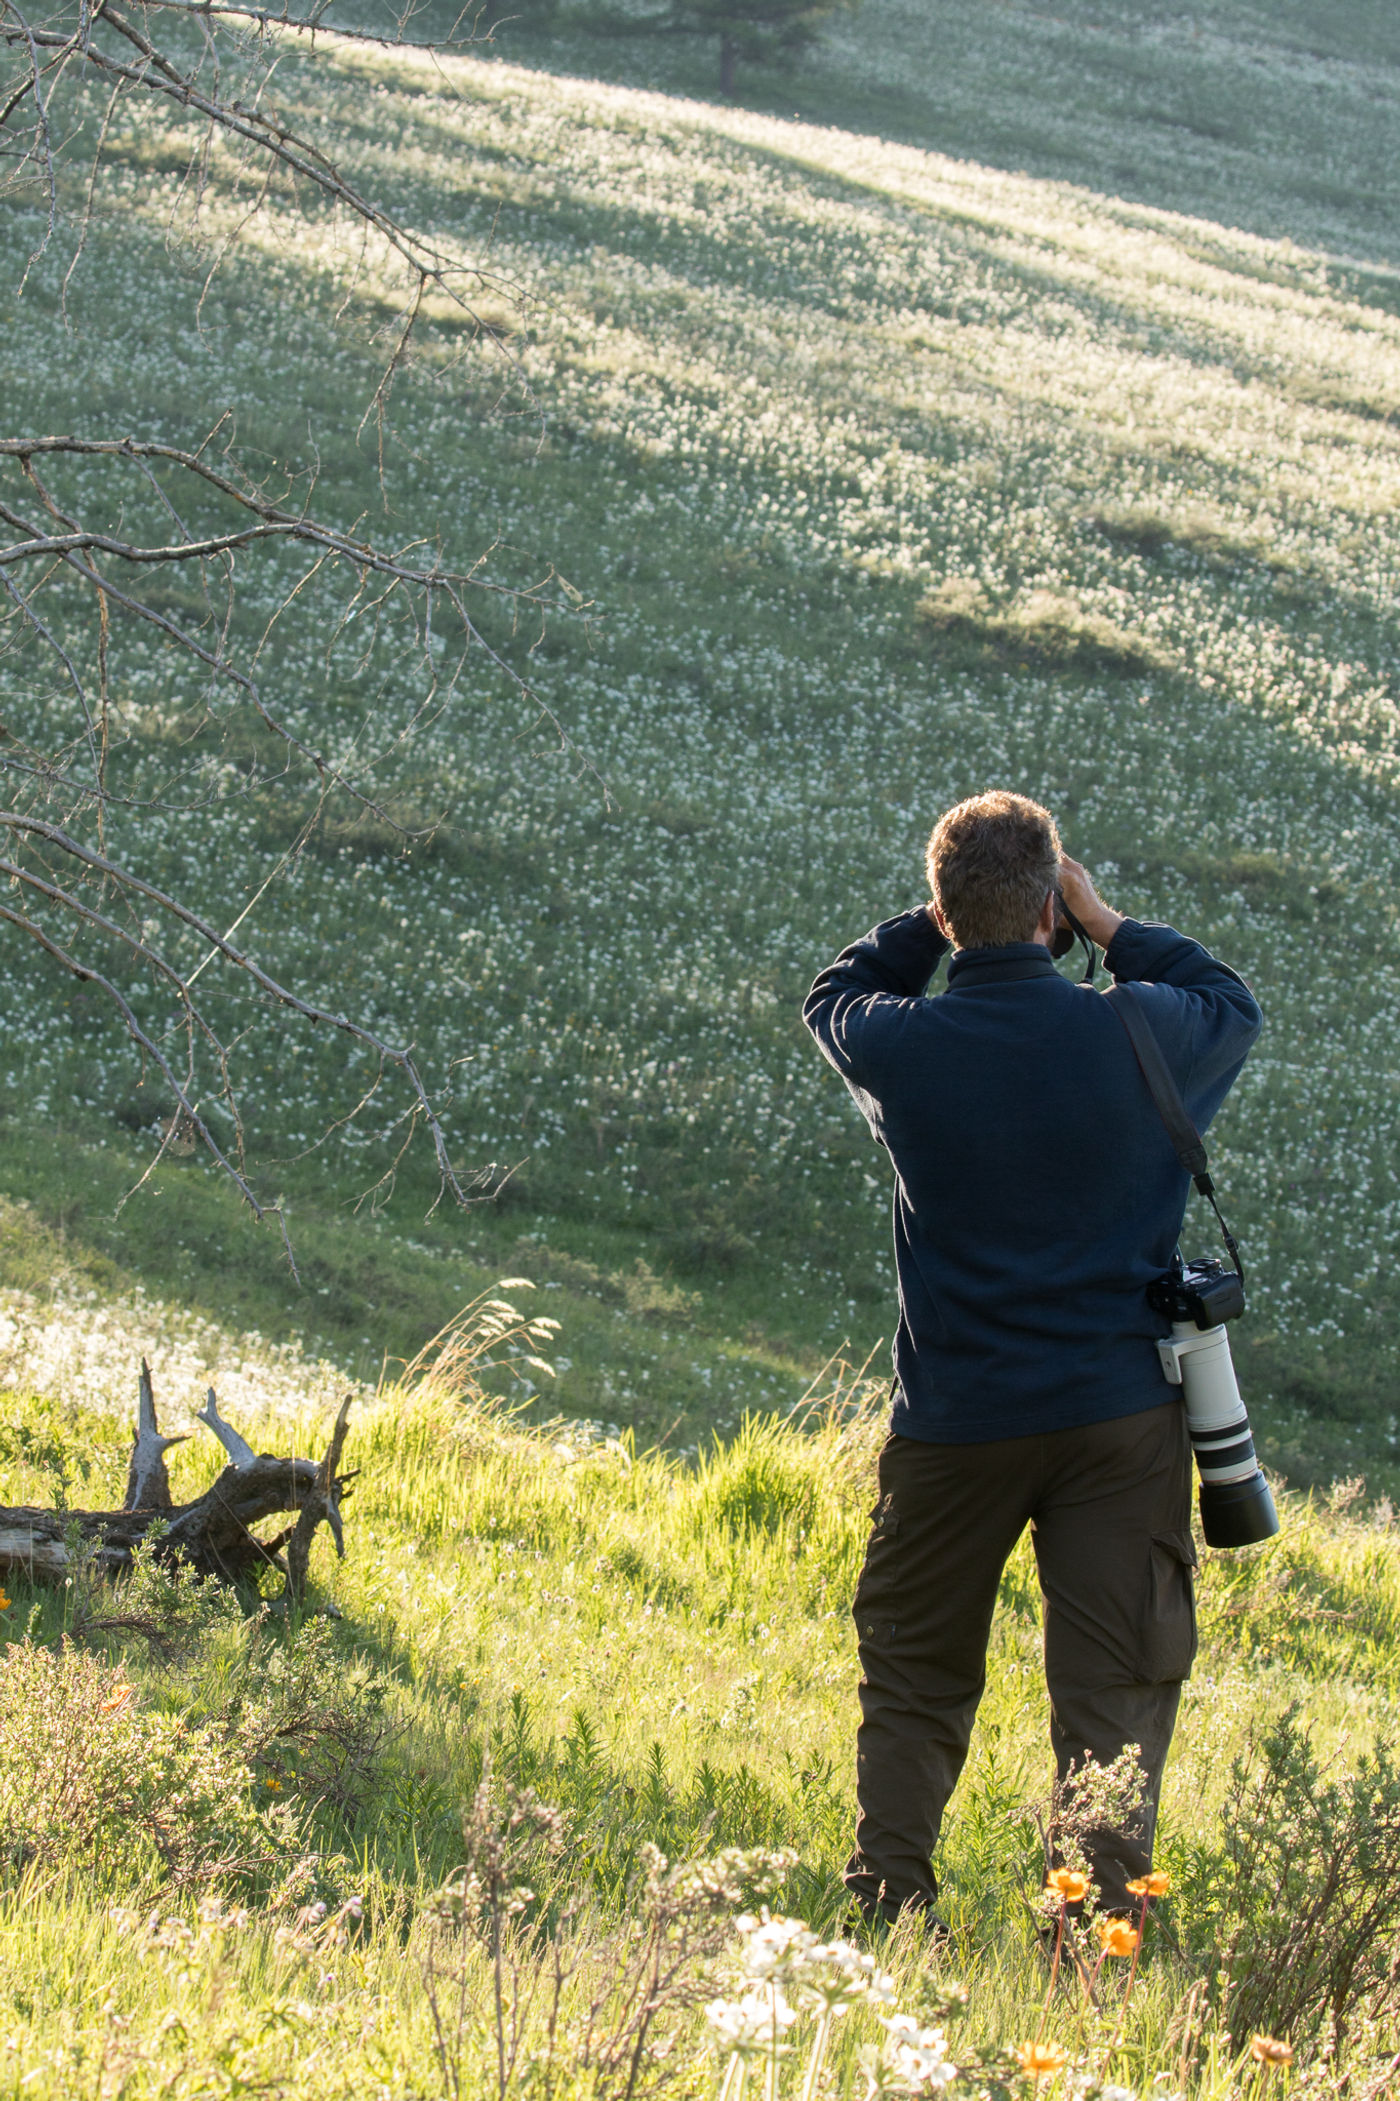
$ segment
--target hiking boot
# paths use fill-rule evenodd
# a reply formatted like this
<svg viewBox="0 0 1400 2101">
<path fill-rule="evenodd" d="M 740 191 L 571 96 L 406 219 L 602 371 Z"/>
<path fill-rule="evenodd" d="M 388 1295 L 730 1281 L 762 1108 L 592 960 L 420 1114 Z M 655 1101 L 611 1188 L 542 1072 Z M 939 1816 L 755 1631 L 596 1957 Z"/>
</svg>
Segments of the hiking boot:
<svg viewBox="0 0 1400 2101">
<path fill-rule="evenodd" d="M 952 1945 L 953 1935 L 950 1926 L 927 1905 L 908 1906 L 892 1917 L 878 1904 L 866 1904 L 854 1896 L 840 1927 L 846 1936 L 860 1942 L 880 1944 L 903 1921 L 911 1921 L 921 1935 L 929 1952 L 938 1952 Z"/>
</svg>

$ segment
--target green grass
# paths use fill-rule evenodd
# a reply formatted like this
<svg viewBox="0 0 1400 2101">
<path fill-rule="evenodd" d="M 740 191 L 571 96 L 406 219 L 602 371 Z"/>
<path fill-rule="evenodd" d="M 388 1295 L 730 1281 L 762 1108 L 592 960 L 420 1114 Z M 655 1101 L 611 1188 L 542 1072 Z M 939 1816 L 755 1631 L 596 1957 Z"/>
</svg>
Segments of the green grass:
<svg viewBox="0 0 1400 2101">
<path fill-rule="evenodd" d="M 218 2079 L 225 2050 L 277 2094 L 435 2091 L 423 1966 L 436 1945 L 428 1901 L 461 1860 L 461 1821 L 485 1769 L 563 1811 L 562 1852 L 531 1870 L 538 1907 L 579 1911 L 588 1962 L 606 1963 L 609 1933 L 634 1910 L 644 1841 L 675 1857 L 728 1845 L 792 1848 L 799 1860 L 772 1901 L 829 1930 L 840 1920 L 839 1868 L 848 1842 L 854 1677 L 846 1608 L 863 1539 L 877 1418 L 798 1431 L 755 1420 L 697 1464 L 522 1432 L 486 1408 L 396 1392 L 358 1417 L 345 1564 L 318 1547 L 313 1604 L 333 1595 L 345 1619 L 254 1633 L 221 1608 L 166 1662 L 133 1633 L 81 1633 L 84 1592 L 10 1588 L 6 1627 L 43 1644 L 74 1628 L 70 1658 L 103 1657 L 88 1702 L 119 1680 L 133 1685 L 124 1768 L 128 1785 L 193 1756 L 203 1729 L 245 1768 L 213 1827 L 227 1863 L 238 1801 L 264 1822 L 263 1867 L 199 1874 L 183 1890 L 120 1824 L 95 1857 L 35 1810 L 37 1712 L 0 1714 L 0 1813 L 30 1838 L 8 1857 L 3 1964 L 13 2090 L 147 2095 Z M 1207 1555 L 1200 1610 L 1203 1643 L 1168 1776 L 1158 1858 L 1176 1877 L 1172 1943 L 1154 1938 L 1114 2071 L 1133 2086 L 1170 2067 L 1170 2012 L 1208 1964 L 1226 1833 L 1243 1807 L 1230 1788 L 1230 1761 L 1284 1709 L 1300 1708 L 1319 1754 L 1353 1769 L 1371 1744 L 1393 1741 L 1400 1707 L 1400 1558 L 1384 1520 L 1285 1497 L 1281 1540 L 1247 1555 Z M 1026 1898 L 1036 1884 L 1037 1841 L 1024 1811 L 1048 1786 L 1034 1564 L 1024 1546 L 1007 1571 L 975 1746 L 939 1862 L 956 1945 L 931 1973 L 915 1939 L 886 1949 L 906 2000 L 925 2001 L 933 1976 L 964 1978 L 972 1996 L 961 2045 L 1015 2043 L 1033 2031 L 1046 1976 L 1032 1944 Z M 0 1496 L 49 1501 L 59 1475 L 84 1502 L 120 1491 L 125 1427 L 111 1415 L 10 1394 L 0 1444 Z M 144 1927 L 111 1931 L 109 1906 L 198 1928 L 196 1901 L 214 1892 L 253 1911 L 238 1930 L 152 1945 Z M 292 1915 L 317 1894 L 333 1909 L 359 1894 L 366 1928 L 345 1948 L 319 1942 Z M 668 2019 L 686 2093 L 710 2081 L 699 2017 L 680 2008 Z M 470 2062 L 490 2054 L 479 1954 L 468 1940 Z M 201 1439 L 171 1455 L 176 1496 L 204 1485 L 214 1459 Z M 358 1760 L 336 1763 L 350 1717 L 369 1729 Z M 1051 2032 L 1074 2041 L 1074 1994 L 1051 2011 Z M 166 1740 L 161 1716 L 182 1719 L 194 1737 Z M 1201 2091 L 1225 2090 L 1205 2055 Z M 158 1625 L 172 1601 L 144 1590 Z M 1101 2051 L 1107 2034 L 1094 2023 L 1080 2043 Z M 307 1721 L 341 1718 L 328 1743 Z M 302 1421 L 300 1443 L 315 1449 L 321 1426 Z"/>
<path fill-rule="evenodd" d="M 1051 10 L 1013 0 L 971 9 L 952 0 L 867 0 L 851 18 L 839 16 L 800 67 L 741 69 L 736 91 L 742 105 L 892 139 L 1333 252 L 1340 268 L 1351 262 L 1369 296 L 1395 307 L 1396 202 L 1393 150 L 1400 44 L 1393 11 L 1383 0 L 1295 1 L 1215 0 L 1207 15 L 1191 16 L 1154 0 L 1074 1 Z M 505 60 L 711 100 L 717 95 L 717 45 L 698 40 L 590 34 L 587 8 L 565 6 L 550 25 L 542 10 L 520 7 L 495 30 L 495 46 Z"/>
<path fill-rule="evenodd" d="M 578 1902 L 581 1981 L 617 1975 L 643 1847 L 792 1846 L 800 1861 L 774 1900 L 831 1927 L 847 1830 L 854 1669 L 845 1612 L 863 1532 L 869 1440 L 773 1424 L 836 1349 L 858 1364 L 892 1322 L 884 1166 L 795 1023 L 804 985 L 842 942 L 917 896 L 922 837 L 947 801 L 995 781 L 1043 795 L 1116 904 L 1200 934 L 1256 983 L 1268 1029 L 1212 1144 L 1253 1284 L 1236 1352 L 1267 1457 L 1294 1483 L 1276 1546 L 1206 1565 L 1203 1642 L 1163 1806 L 1178 1947 L 1152 1945 L 1112 2072 L 1133 2087 L 1177 2071 L 1185 1995 L 1208 1974 L 1245 1742 L 1294 1705 L 1340 1773 L 1397 1735 L 1396 1340 L 1396 565 L 1395 31 L 1388 8 L 1221 5 L 1200 25 L 1127 4 L 1041 11 L 873 0 L 797 76 L 749 78 L 734 110 L 666 97 L 707 93 L 708 54 L 680 45 L 503 31 L 519 64 L 289 56 L 277 95 L 413 222 L 498 261 L 539 294 L 516 341 L 535 407 L 500 414 L 496 365 L 435 318 L 394 394 L 381 500 L 372 445 L 350 435 L 373 385 L 390 285 L 374 257 L 364 300 L 337 324 L 341 236 L 278 199 L 196 314 L 198 255 L 165 242 L 173 140 L 127 108 L 64 329 L 53 257 L 5 307 L 0 366 L 14 426 L 203 433 L 228 409 L 250 454 L 318 463 L 320 508 L 392 535 L 417 520 L 509 577 L 554 560 L 590 605 L 515 646 L 571 744 L 485 675 L 378 770 L 395 810 L 447 818 L 431 845 L 401 858 L 384 828 L 339 807 L 250 921 L 259 956 L 418 1043 L 464 1159 L 514 1170 L 496 1202 L 431 1216 L 427 1167 L 411 1154 L 381 1210 L 361 1204 L 398 1144 L 387 1127 L 308 1150 L 364 1075 L 330 1047 L 232 1003 L 259 1193 L 288 1200 L 301 1280 L 199 1161 L 168 1158 L 129 1202 L 164 1105 L 92 1001 L 3 949 L 0 1497 L 97 1503 L 120 1492 L 136 1356 L 149 1353 L 169 1425 L 213 1383 L 239 1426 L 316 1449 L 337 1392 L 417 1350 L 479 1288 L 523 1273 L 562 1328 L 546 1396 L 501 1372 L 504 1397 L 621 1432 L 530 1435 L 493 1411 L 391 1401 L 357 1418 L 348 1561 L 315 1569 L 343 1622 L 256 1633 L 219 1615 L 170 1663 L 120 1633 L 68 1644 L 137 1688 L 118 1720 L 154 1799 L 197 1780 L 160 1732 L 186 1718 L 237 1763 L 265 1857 L 225 1892 L 251 1919 L 206 1927 L 141 1843 L 0 1860 L 10 2042 L 0 2035 L 0 2091 L 56 2094 L 444 2093 L 424 1963 L 458 1965 L 468 2006 L 461 2092 L 490 2086 L 489 1978 L 476 1942 L 438 1937 L 430 1898 L 461 1860 L 461 1815 L 485 1766 L 562 1809 L 563 1853 L 530 1869 L 549 1919 Z M 1034 1575 L 1024 1550 L 1008 1570 L 987 1700 L 943 1858 L 954 1953 L 890 1948 L 904 2003 L 929 2005 L 931 1975 L 967 1978 L 967 2036 L 989 2047 L 1034 2033 L 1043 1986 L 1021 1891 L 1036 1856 L 1021 1810 L 1048 1784 Z M 305 804 L 287 783 L 211 805 L 200 827 L 112 815 L 112 838 L 228 924 L 292 839 Z M 305 595 L 261 665 L 274 701 L 308 734 L 343 737 L 415 695 L 389 647 L 367 668 L 324 644 L 330 600 Z M 248 760 L 259 739 L 198 729 L 204 696 L 139 637 L 119 637 L 120 763 L 147 789 L 182 755 Z M 388 1720 L 351 1784 L 314 1750 L 257 1748 L 298 1670 L 351 1717 Z M 12 1584 L 5 1628 L 56 1648 L 80 1601 Z M 22 656 L 0 661 L 5 721 L 35 730 L 49 698 Z M 714 2086 L 698 2015 L 673 2014 L 680 2091 Z M 33 1786 L 17 1704 L 0 1693 L 8 1806 Z M 362 1893 L 368 1924 L 338 1941 L 297 1913 Z M 1210 2019 L 1192 2089 L 1239 2090 Z M 287 573 L 248 578 L 247 643 Z M 838 2091 L 860 2092 L 859 2025 L 842 2039 Z M 198 1443 L 177 1448 L 177 1481 L 201 1486 L 213 1467 Z M 1359 2036 L 1357 2092 L 1386 2038 Z"/>
<path fill-rule="evenodd" d="M 732 1431 L 747 1410 L 789 1406 L 800 1396 L 824 1359 L 769 1335 L 757 1319 L 731 1337 L 704 1297 L 651 1270 L 624 1233 L 546 1233 L 543 1218 L 482 1207 L 467 1233 L 453 1220 L 399 1222 L 363 1215 L 325 1181 L 293 1189 L 290 1205 L 298 1268 L 294 1275 L 274 1234 L 257 1232 L 218 1173 L 194 1158 L 165 1164 L 138 1198 L 129 1193 L 149 1161 L 91 1121 L 67 1131 L 57 1151 L 51 1133 L 0 1126 L 0 1176 L 26 1197 L 0 1201 L 0 1313 L 16 1320 L 26 1367 L 56 1357 L 46 1385 L 62 1391 L 64 1322 L 96 1300 L 121 1324 L 102 1390 L 112 1403 L 131 1390 L 142 1351 L 183 1400 L 188 1378 L 221 1380 L 243 1334 L 279 1346 L 329 1388 L 345 1376 L 373 1385 L 386 1359 L 406 1363 L 476 1294 L 508 1273 L 537 1285 L 532 1311 L 560 1319 L 568 1332 L 540 1402 L 553 1412 L 625 1425 L 645 1440 L 684 1450 L 714 1429 Z M 512 1379 L 509 1389 L 523 1399 L 529 1388 Z"/>
<path fill-rule="evenodd" d="M 308 1288 L 292 1299 L 269 1257 L 176 1166 L 106 1226 L 124 1169 L 67 1173 L 103 1137 L 110 1156 L 163 1109 L 98 1008 L 10 948 L 2 958 L 10 1030 L 0 1072 L 10 1184 L 146 1273 L 281 1333 L 298 1324 L 349 1364 L 416 1344 L 468 1283 L 508 1265 L 577 1292 L 582 1372 L 560 1401 L 661 1435 L 787 1399 L 843 1339 L 861 1356 L 891 1329 L 886 1172 L 794 1018 L 809 976 L 846 939 L 918 894 L 921 839 L 941 805 L 1006 779 L 1047 798 L 1117 904 L 1196 932 L 1252 977 L 1268 1031 L 1216 1134 L 1220 1170 L 1255 1279 L 1245 1356 L 1269 1454 L 1301 1483 L 1359 1471 L 1394 1482 L 1395 1283 L 1384 1255 L 1399 1203 L 1394 1142 L 1396 320 L 1315 250 L 870 138 L 470 61 L 449 70 L 350 55 L 284 62 L 278 93 L 409 217 L 470 250 L 480 242 L 541 296 L 518 343 L 540 420 L 495 414 L 495 356 L 435 321 L 393 398 L 388 515 L 431 520 L 454 555 L 498 537 L 500 575 L 548 554 L 592 602 L 539 636 L 527 660 L 572 749 L 485 678 L 378 769 L 380 790 L 399 810 L 449 814 L 430 847 L 399 858 L 376 827 L 339 809 L 247 922 L 259 954 L 303 985 L 415 1039 L 464 1163 L 512 1170 L 498 1204 L 419 1225 L 435 1190 L 418 1155 L 399 1168 L 386 1230 L 433 1253 L 394 1281 L 354 1205 L 398 1149 L 391 1123 L 308 1150 L 365 1075 L 335 1047 L 217 994 L 214 1017 L 243 1029 L 238 1069 L 260 1193 L 287 1196 L 308 1248 Z M 337 230 L 279 205 L 217 279 L 196 329 L 194 256 L 165 262 L 163 138 L 132 115 L 114 135 L 120 161 L 61 330 L 55 260 L 13 306 L 4 354 L 13 414 L 46 428 L 83 418 L 188 432 L 230 409 L 251 452 L 318 461 L 323 510 L 379 513 L 374 461 L 346 421 L 374 384 L 373 303 L 336 329 Z M 275 864 L 305 806 L 287 783 L 219 801 L 201 816 L 197 855 L 179 822 L 113 815 L 113 839 L 229 923 Z M 354 731 L 380 675 L 390 711 L 413 698 L 386 640 L 375 672 L 317 644 L 331 609 L 308 592 L 279 625 L 261 668 L 272 700 L 310 736 Z M 118 704 L 130 781 L 152 788 L 179 748 L 218 763 L 253 746 L 197 730 L 204 698 L 138 635 L 122 635 Z M 636 1365 L 604 1393 L 606 1336 L 640 1261 L 705 1345 L 666 1357 L 667 1404 L 655 1405 Z M 859 19 L 863 50 L 890 71 L 903 16 L 873 4 Z M 251 591 L 249 620 L 287 578 L 274 565 Z"/>
</svg>

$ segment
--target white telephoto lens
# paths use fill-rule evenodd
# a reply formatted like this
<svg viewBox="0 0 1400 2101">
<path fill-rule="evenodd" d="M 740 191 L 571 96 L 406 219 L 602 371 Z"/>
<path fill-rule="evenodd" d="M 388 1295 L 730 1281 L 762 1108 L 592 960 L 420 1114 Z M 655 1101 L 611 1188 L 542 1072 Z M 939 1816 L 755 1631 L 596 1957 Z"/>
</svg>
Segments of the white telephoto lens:
<svg viewBox="0 0 1400 2101">
<path fill-rule="evenodd" d="M 1249 1480 L 1259 1470 L 1249 1420 L 1235 1376 L 1226 1329 L 1222 1326 L 1202 1333 L 1190 1323 L 1174 1323 L 1173 1340 L 1177 1343 L 1188 1429 L 1203 1485 L 1224 1486 Z"/>
</svg>

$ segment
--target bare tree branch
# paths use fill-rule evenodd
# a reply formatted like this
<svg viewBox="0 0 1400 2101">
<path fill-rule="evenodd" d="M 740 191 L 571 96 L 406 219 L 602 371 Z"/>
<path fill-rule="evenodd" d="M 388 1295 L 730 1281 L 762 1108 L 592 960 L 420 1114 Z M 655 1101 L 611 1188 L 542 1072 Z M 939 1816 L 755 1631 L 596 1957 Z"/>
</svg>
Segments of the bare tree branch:
<svg viewBox="0 0 1400 2101">
<path fill-rule="evenodd" d="M 500 274 L 460 260 L 432 244 L 358 189 L 326 154 L 270 112 L 202 86 L 198 70 L 155 43 L 142 21 L 185 14 L 211 28 L 221 17 L 270 32 L 325 32 L 320 19 L 307 20 L 162 0 L 127 6 L 123 0 L 82 0 L 39 23 L 32 22 L 15 0 L 0 0 L 0 43 L 24 49 L 28 71 L 9 99 L 7 118 L 30 96 L 37 112 L 28 157 L 40 168 L 50 211 L 45 245 L 55 229 L 58 209 L 55 149 L 43 87 L 45 74 L 73 60 L 110 87 L 122 86 L 168 101 L 317 190 L 372 230 L 407 266 L 416 287 L 408 305 L 416 309 L 430 284 L 478 326 L 482 325 L 465 294 L 466 285 L 515 296 L 518 288 Z M 407 45 L 413 40 L 359 31 L 352 26 L 334 35 L 357 43 Z M 127 45 L 139 64 L 98 42 L 96 32 L 105 28 Z M 39 55 L 54 54 L 45 68 Z"/>
<path fill-rule="evenodd" d="M 512 661 L 500 627 L 577 612 L 583 602 L 549 566 L 523 582 L 487 569 L 495 549 L 450 561 L 430 520 L 393 547 L 369 536 L 361 516 L 341 524 L 314 514 L 317 474 L 279 466 L 259 476 L 239 460 L 228 413 L 187 447 L 154 436 L 17 432 L 0 435 L 0 644 L 15 721 L 0 724 L 0 773 L 10 777 L 0 923 L 29 938 L 55 967 L 102 994 L 140 1059 L 159 1075 L 174 1104 L 157 1159 L 185 1131 L 232 1180 L 257 1217 L 282 1217 L 250 1184 L 235 1074 L 242 1032 L 223 1021 L 211 995 L 241 986 L 257 1010 L 338 1032 L 370 1054 L 373 1080 L 356 1079 L 348 1111 L 327 1104 L 320 1141 L 362 1115 L 386 1087 L 399 1090 L 388 1127 L 404 1134 L 383 1188 L 419 1129 L 427 1132 L 442 1195 L 466 1204 L 491 1185 L 492 1169 L 459 1169 L 411 1044 L 323 1004 L 257 963 L 232 937 L 296 861 L 335 797 L 412 843 L 442 821 L 397 809 L 380 784 L 383 765 L 452 701 L 470 660 L 528 704 L 562 749 L 572 750 L 562 725 Z M 105 234 L 101 189 L 117 111 L 153 110 L 189 153 L 170 208 L 177 235 L 221 214 L 198 305 L 248 223 L 275 204 L 316 202 L 359 230 L 359 259 L 344 300 L 383 261 L 398 305 L 388 356 L 363 412 L 378 425 L 380 488 L 386 487 L 385 410 L 429 301 L 443 300 L 527 388 L 516 353 L 473 303 L 484 292 L 522 306 L 523 290 L 485 261 L 462 256 L 362 189 L 326 146 L 286 121 L 269 100 L 274 71 L 286 53 L 324 54 L 329 37 L 370 48 L 455 49 L 478 40 L 465 14 L 436 46 L 415 38 L 408 9 L 390 30 L 330 23 L 330 0 L 291 10 L 201 0 L 0 0 L 0 150 L 11 195 L 38 186 L 45 208 L 35 260 L 52 244 L 72 195 L 75 238 L 59 292 L 62 313 L 83 250 Z M 293 843 L 249 888 L 224 933 L 190 897 L 141 866 L 146 813 L 174 813 L 198 837 L 202 814 L 231 789 L 281 794 L 293 808 Z M 335 748 L 305 709 L 278 704 L 268 670 L 274 629 L 310 608 L 326 673 L 378 682 L 359 726 Z M 139 747 L 121 670 L 147 637 L 167 643 L 206 694 L 157 779 L 128 755 Z M 147 1027 L 131 1004 L 126 977 L 153 980 L 173 1001 L 169 1025 Z M 246 573 L 272 583 L 275 605 L 248 642 Z M 219 754 L 240 708 L 249 727 L 234 770 Z M 232 1120 L 233 1140 L 222 1144 L 208 1122 L 211 1106 Z M 107 823 L 121 813 L 121 851 L 108 851 Z"/>
<path fill-rule="evenodd" d="M 82 865 L 111 879 L 119 891 L 148 900 L 210 945 L 209 949 L 244 973 L 270 1001 L 314 1024 L 322 1023 L 371 1049 L 384 1064 L 397 1069 L 409 1087 L 415 1116 L 420 1114 L 430 1135 L 442 1190 L 464 1204 L 469 1198 L 452 1161 L 444 1131 L 423 1084 L 410 1048 L 393 1046 L 361 1024 L 304 999 L 278 981 L 179 900 L 44 821 L 18 812 L 0 810 L 0 828 L 40 839 Z M 80 922 L 116 939 L 173 986 L 185 1008 L 188 1028 L 222 1051 L 218 1036 L 190 999 L 186 977 L 146 941 L 79 898 L 12 860 L 0 858 L 0 874 L 61 906 Z M 0 906 L 0 914 L 30 933 L 73 974 L 98 986 L 113 999 L 132 1037 L 158 1066 L 201 1139 L 228 1170 L 259 1217 L 262 1211 L 243 1179 L 221 1153 L 197 1107 L 119 993 L 102 974 L 68 954 L 33 922 Z"/>
</svg>

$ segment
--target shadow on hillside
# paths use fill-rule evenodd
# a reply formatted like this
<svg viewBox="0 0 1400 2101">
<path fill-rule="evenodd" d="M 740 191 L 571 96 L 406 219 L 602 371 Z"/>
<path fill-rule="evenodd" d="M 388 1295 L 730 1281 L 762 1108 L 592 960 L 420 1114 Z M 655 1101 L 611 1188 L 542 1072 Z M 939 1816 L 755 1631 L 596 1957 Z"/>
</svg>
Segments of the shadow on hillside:
<svg viewBox="0 0 1400 2101">
<path fill-rule="evenodd" d="M 857 16 L 839 22 L 797 68 L 741 68 L 736 100 L 749 109 L 867 134 L 1205 219 L 1383 265 L 1400 265 L 1400 200 L 1393 143 L 1395 105 L 1400 93 L 1400 33 L 1393 13 L 1358 0 L 1300 0 L 1267 12 L 1233 0 L 1213 9 L 1208 30 L 1174 10 L 1122 0 L 1047 10 L 1014 3 L 969 10 L 954 0 L 867 0 Z M 714 54 L 700 39 L 553 30 L 523 12 L 495 31 L 495 55 L 514 64 L 707 101 L 719 99 Z M 1383 267 L 1378 284 L 1360 291 L 1390 305 L 1397 291 Z"/>
</svg>

